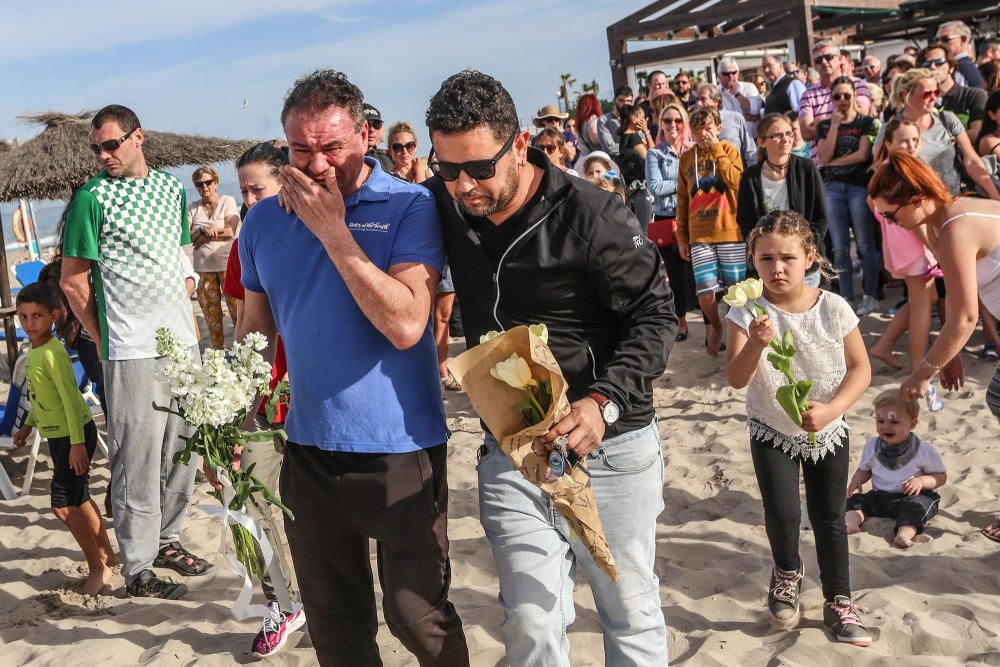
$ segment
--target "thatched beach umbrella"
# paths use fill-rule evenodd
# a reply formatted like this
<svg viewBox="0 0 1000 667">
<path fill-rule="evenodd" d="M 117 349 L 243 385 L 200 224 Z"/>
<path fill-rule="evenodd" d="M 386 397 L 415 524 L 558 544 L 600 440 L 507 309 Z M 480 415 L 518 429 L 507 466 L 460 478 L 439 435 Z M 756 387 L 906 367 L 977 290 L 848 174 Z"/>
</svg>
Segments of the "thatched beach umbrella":
<svg viewBox="0 0 1000 667">
<path fill-rule="evenodd" d="M 46 112 L 18 117 L 26 122 L 45 125 L 44 130 L 39 135 L 8 151 L 0 153 L 0 202 L 23 199 L 69 199 L 73 191 L 99 172 L 102 167 L 89 148 L 90 120 L 95 112 L 84 112 L 76 115 L 53 112 Z M 153 131 L 144 129 L 143 152 L 149 167 L 168 168 L 233 160 L 257 142 Z"/>
</svg>

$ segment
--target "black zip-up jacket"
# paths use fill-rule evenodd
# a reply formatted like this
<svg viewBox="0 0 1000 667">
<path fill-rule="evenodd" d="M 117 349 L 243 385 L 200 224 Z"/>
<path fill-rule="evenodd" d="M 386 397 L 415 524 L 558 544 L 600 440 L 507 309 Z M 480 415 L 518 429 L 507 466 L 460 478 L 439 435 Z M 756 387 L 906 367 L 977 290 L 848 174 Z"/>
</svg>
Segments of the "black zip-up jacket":
<svg viewBox="0 0 1000 667">
<path fill-rule="evenodd" d="M 810 224 L 818 251 L 822 258 L 826 256 L 825 240 L 828 224 L 825 187 L 819 171 L 810 159 L 791 153 L 786 176 L 789 209 L 803 216 Z M 758 163 L 747 169 L 742 176 L 737 199 L 737 221 L 744 239 L 747 239 L 762 217 L 768 213 L 766 206 L 762 181 L 764 177 L 762 173 L 764 160 L 760 159 Z M 819 270 L 819 265 L 815 262 L 806 272 L 811 274 Z M 751 258 L 748 264 L 749 273 L 756 275 Z"/>
<path fill-rule="evenodd" d="M 478 345 L 480 336 L 491 330 L 503 330 L 519 325 L 545 323 L 549 330 L 549 345 L 569 385 L 568 398 L 576 402 L 593 389 L 611 399 L 622 409 L 620 419 L 606 429 L 606 439 L 646 426 L 653 420 L 652 382 L 663 373 L 678 323 L 660 257 L 618 195 L 605 192 L 552 166 L 542 152 L 530 147 L 527 159 L 547 171 L 536 216 L 528 221 L 500 259 L 496 272 L 476 235 L 441 180 L 435 177 L 423 183 L 434 193 L 444 226 L 446 251 L 460 306 L 467 347 Z"/>
</svg>

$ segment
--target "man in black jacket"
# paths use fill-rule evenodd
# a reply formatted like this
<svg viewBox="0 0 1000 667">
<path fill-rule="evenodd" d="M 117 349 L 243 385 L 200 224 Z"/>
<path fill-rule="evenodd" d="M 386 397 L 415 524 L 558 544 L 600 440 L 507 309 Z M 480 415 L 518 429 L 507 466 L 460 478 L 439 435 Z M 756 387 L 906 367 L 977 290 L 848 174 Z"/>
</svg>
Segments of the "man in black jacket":
<svg viewBox="0 0 1000 667">
<path fill-rule="evenodd" d="M 429 163 L 436 176 L 425 184 L 434 192 L 445 229 L 446 249 L 463 314 L 467 346 L 477 345 L 482 334 L 523 324 L 545 323 L 549 330 L 549 344 L 569 384 L 570 414 L 548 431 L 547 443 L 565 435 L 568 449 L 587 459 L 597 505 L 621 578 L 614 584 L 598 567 L 547 497 L 515 470 L 490 433 L 486 435 L 478 466 L 481 520 L 496 560 L 505 617 L 501 630 L 511 665 L 569 664 L 566 626 L 573 621 L 573 578 L 578 565 L 588 576 L 604 631 L 607 665 L 666 665 L 665 629 L 654 566 L 656 518 L 662 510 L 662 457 L 652 401 L 652 382 L 662 373 L 678 322 L 659 257 L 619 198 L 552 167 L 543 153 L 529 147 L 529 134 L 520 130 L 512 98 L 497 80 L 479 72 L 464 71 L 447 79 L 431 100 L 426 119 L 434 151 Z"/>
</svg>

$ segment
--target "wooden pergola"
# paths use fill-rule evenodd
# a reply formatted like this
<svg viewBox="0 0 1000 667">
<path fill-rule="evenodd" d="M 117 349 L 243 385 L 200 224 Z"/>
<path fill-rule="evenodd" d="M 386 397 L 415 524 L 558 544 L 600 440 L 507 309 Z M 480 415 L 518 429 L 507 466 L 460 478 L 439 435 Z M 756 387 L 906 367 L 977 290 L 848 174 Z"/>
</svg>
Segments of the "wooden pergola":
<svg viewBox="0 0 1000 667">
<path fill-rule="evenodd" d="M 975 36 L 978 26 L 989 24 L 996 30 L 1000 21 L 1000 2 L 979 0 L 963 0 L 959 3 L 952 0 L 910 0 L 900 3 L 898 11 L 889 16 L 873 18 L 862 23 L 851 37 L 852 41 L 858 43 L 896 39 L 928 39 L 933 36 L 941 23 L 958 20 L 964 21 L 972 27 Z"/>
<path fill-rule="evenodd" d="M 845 28 L 871 19 L 894 16 L 900 4 L 899 0 L 717 0 L 657 0 L 608 27 L 607 31 L 612 79 L 615 87 L 627 84 L 627 69 L 675 61 L 710 58 L 724 53 L 779 44 L 788 45 L 793 59 L 800 61 L 809 58 L 815 37 L 845 32 Z M 629 42 L 685 40 L 647 49 L 629 50 Z"/>
</svg>

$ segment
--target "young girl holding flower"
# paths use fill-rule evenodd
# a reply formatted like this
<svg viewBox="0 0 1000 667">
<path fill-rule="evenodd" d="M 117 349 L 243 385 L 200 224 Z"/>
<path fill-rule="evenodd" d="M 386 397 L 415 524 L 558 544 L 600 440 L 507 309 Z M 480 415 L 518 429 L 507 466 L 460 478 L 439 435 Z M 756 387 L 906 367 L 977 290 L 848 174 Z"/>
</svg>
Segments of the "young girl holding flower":
<svg viewBox="0 0 1000 667">
<path fill-rule="evenodd" d="M 806 270 L 818 256 L 809 222 L 797 213 L 776 210 L 764 217 L 748 238 L 749 251 L 762 283 L 758 303 L 766 313 L 755 317 L 745 308 L 731 308 L 729 316 L 726 375 L 733 388 L 746 387 L 752 458 L 764 506 L 765 523 L 774 561 L 768 596 L 768 610 L 776 623 L 790 629 L 799 619 L 799 596 L 804 570 L 798 548 L 800 524 L 799 469 L 804 479 L 808 513 L 814 533 L 824 598 L 824 622 L 839 641 L 866 646 L 872 639 L 857 615 L 858 609 L 851 600 L 844 493 L 849 467 L 848 437 L 844 414 L 869 386 L 871 370 L 855 313 L 842 297 L 804 284 Z M 790 356 L 793 376 L 814 383 L 799 426 L 776 400 L 776 390 L 787 383 L 787 377 L 769 363 L 770 344 L 791 332 L 796 350 Z"/>
</svg>

